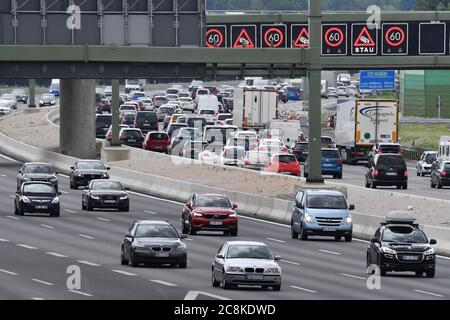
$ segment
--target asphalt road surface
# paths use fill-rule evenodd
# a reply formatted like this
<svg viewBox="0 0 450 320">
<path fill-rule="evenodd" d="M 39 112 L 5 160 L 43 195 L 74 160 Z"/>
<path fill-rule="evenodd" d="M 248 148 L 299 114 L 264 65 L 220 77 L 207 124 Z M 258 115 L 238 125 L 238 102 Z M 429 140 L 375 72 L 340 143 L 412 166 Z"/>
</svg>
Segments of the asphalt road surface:
<svg viewBox="0 0 450 320">
<path fill-rule="evenodd" d="M 119 265 L 120 244 L 133 219 L 157 219 L 168 220 L 180 227 L 181 204 L 138 194 L 131 194 L 131 209 L 129 213 L 106 211 L 82 212 L 81 207 L 81 190 L 69 190 L 67 177 L 60 176 L 61 204 L 61 217 L 33 216 L 15 217 L 13 207 L 13 198 L 16 186 L 16 174 L 21 164 L 0 157 L 0 262 L 0 299 L 183 299 L 193 291 L 201 291 L 199 299 L 428 299 L 448 299 L 450 295 L 450 259 L 438 258 L 435 279 L 418 278 L 408 273 L 400 273 L 381 279 L 381 290 L 369 290 L 366 285 L 365 258 L 367 243 L 355 240 L 351 243 L 320 239 L 305 242 L 291 239 L 288 226 L 241 217 L 238 238 L 232 238 L 212 233 L 201 233 L 186 240 L 188 251 L 188 269 L 163 267 L 157 268 L 143 267 L 135 268 Z M 228 240 L 254 240 L 267 242 L 274 254 L 283 256 L 280 262 L 283 271 L 281 292 L 256 288 L 243 288 L 227 290 L 211 287 L 211 262 L 221 244 Z M 66 273 L 68 266 L 78 266 L 81 270 L 81 288 L 70 290 L 66 285 L 70 274 Z"/>
</svg>

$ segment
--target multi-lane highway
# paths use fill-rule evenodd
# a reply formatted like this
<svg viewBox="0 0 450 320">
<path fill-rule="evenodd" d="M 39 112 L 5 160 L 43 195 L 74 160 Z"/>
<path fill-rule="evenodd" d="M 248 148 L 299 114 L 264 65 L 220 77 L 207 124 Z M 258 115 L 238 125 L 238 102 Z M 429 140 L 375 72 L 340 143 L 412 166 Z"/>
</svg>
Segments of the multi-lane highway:
<svg viewBox="0 0 450 320">
<path fill-rule="evenodd" d="M 119 258 L 121 240 L 134 219 L 167 219 L 179 227 L 182 204 L 137 194 L 131 194 L 131 209 L 129 213 L 108 212 L 103 211 L 81 212 L 81 191 L 69 189 L 67 177 L 59 176 L 62 193 L 62 213 L 60 218 L 51 218 L 43 216 L 13 216 L 13 197 L 16 185 L 16 174 L 21 164 L 0 157 L 0 253 L 5 258 L 0 260 L 0 299 L 183 299 L 192 291 L 203 291 L 199 298 L 208 298 L 207 294 L 214 294 L 215 298 L 248 299 L 250 291 L 252 299 L 445 299 L 450 297 L 450 259 L 441 257 L 437 260 L 436 279 L 418 278 L 409 274 L 399 274 L 381 279 L 381 290 L 369 290 L 366 285 L 365 254 L 367 243 L 356 240 L 350 243 L 321 240 L 308 241 L 292 240 L 287 226 L 241 217 L 238 239 L 263 241 L 268 244 L 274 253 L 282 256 L 283 282 L 281 292 L 248 288 L 226 290 L 211 287 L 210 272 L 212 259 L 221 244 L 231 238 L 213 234 L 199 234 L 186 240 L 189 251 L 187 269 L 167 268 L 134 268 L 120 265 Z M 81 270 L 81 289 L 69 290 L 66 285 L 69 275 L 65 271 L 72 265 L 80 266 Z"/>
</svg>

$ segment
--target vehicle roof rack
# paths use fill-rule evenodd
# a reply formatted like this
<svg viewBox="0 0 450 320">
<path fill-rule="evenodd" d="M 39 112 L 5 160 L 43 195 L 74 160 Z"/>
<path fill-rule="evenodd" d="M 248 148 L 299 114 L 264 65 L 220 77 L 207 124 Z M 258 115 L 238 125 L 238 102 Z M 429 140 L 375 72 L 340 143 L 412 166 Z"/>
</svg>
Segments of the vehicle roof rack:
<svg viewBox="0 0 450 320">
<path fill-rule="evenodd" d="M 418 226 L 417 222 L 416 224 L 415 222 L 416 218 L 413 217 L 409 212 L 405 211 L 392 211 L 387 214 L 384 222 L 382 222 L 383 225 L 390 224 L 405 224 L 413 226 Z"/>
</svg>

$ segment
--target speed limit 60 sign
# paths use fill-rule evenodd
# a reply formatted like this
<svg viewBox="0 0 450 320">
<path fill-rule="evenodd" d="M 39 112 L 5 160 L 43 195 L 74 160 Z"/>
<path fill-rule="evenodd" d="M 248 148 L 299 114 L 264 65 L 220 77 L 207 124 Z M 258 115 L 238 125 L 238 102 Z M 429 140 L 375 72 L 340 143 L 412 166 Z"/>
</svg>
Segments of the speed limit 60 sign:
<svg viewBox="0 0 450 320">
<path fill-rule="evenodd" d="M 227 46 L 227 27 L 224 25 L 208 25 L 206 35 L 206 46 L 210 48 L 226 48 Z"/>
<path fill-rule="evenodd" d="M 408 23 L 382 23 L 382 55 L 408 55 L 408 42 L 409 36 L 408 31 Z"/>
<path fill-rule="evenodd" d="M 264 23 L 261 27 L 261 31 L 260 33 L 261 39 L 260 43 L 262 48 L 286 48 L 287 38 L 287 26 L 283 24 L 271 25 L 266 25 Z"/>
<path fill-rule="evenodd" d="M 321 49 L 322 55 L 347 55 L 347 24 L 322 24 L 322 42 Z"/>
</svg>

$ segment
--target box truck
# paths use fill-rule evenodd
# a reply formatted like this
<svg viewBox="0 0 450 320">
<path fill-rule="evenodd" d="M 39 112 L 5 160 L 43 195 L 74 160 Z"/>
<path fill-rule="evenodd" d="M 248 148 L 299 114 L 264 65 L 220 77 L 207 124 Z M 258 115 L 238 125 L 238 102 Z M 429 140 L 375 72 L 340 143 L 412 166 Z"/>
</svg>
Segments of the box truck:
<svg viewBox="0 0 450 320">
<path fill-rule="evenodd" d="M 397 100 L 357 100 L 338 105 L 335 118 L 330 121 L 335 128 L 335 135 L 336 145 L 339 149 L 341 153 L 343 161 L 348 164 L 355 164 L 359 161 L 366 160 L 371 149 L 376 143 L 398 143 L 398 115 L 399 109 Z"/>
<path fill-rule="evenodd" d="M 276 90 L 266 89 L 243 89 L 243 101 L 242 108 L 235 109 L 235 113 L 240 113 L 237 117 L 237 119 L 242 119 L 242 129 L 261 129 L 268 128 L 271 121 L 278 118 L 278 93 Z"/>
</svg>

